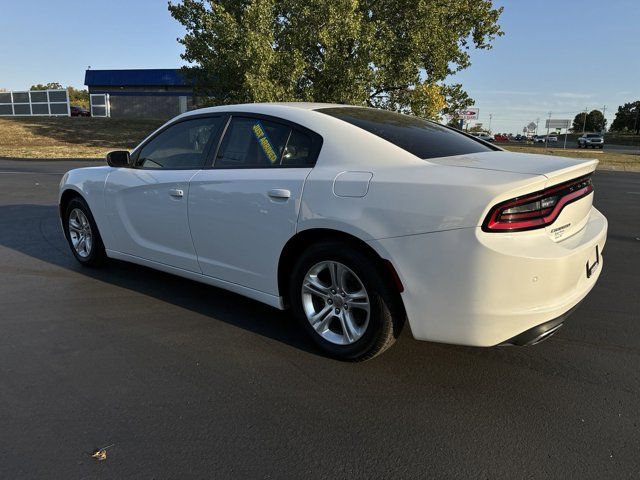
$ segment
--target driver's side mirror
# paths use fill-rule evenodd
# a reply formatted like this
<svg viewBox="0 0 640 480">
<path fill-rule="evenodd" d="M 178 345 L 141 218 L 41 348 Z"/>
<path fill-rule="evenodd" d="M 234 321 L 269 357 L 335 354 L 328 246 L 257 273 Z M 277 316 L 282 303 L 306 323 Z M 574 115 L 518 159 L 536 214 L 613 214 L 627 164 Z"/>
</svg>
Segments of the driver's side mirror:
<svg viewBox="0 0 640 480">
<path fill-rule="evenodd" d="M 107 164 L 112 167 L 126 167 L 130 166 L 130 155 L 128 151 L 111 151 L 106 155 Z"/>
</svg>

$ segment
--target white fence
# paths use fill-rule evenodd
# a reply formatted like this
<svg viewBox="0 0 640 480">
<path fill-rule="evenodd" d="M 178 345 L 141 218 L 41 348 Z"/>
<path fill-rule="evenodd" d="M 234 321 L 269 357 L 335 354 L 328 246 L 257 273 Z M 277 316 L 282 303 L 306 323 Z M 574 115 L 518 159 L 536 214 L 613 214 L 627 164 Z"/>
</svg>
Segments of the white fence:
<svg viewBox="0 0 640 480">
<path fill-rule="evenodd" d="M 36 90 L 32 91 L 18 91 L 0 92 L 0 116 L 70 116 L 70 108 L 68 94 L 67 90 Z"/>
</svg>

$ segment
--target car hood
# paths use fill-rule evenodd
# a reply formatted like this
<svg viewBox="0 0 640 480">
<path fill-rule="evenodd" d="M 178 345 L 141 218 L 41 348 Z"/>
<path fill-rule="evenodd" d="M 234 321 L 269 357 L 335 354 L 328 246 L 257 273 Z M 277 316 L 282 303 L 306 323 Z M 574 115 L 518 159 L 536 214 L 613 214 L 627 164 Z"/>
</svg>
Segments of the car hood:
<svg viewBox="0 0 640 480">
<path fill-rule="evenodd" d="M 497 151 L 430 159 L 427 161 L 437 164 L 458 167 L 537 175 L 543 175 L 549 178 L 571 174 L 579 175 L 593 171 L 598 162 L 594 159 L 578 159 L 548 155 L 515 153 L 501 150 Z"/>
</svg>

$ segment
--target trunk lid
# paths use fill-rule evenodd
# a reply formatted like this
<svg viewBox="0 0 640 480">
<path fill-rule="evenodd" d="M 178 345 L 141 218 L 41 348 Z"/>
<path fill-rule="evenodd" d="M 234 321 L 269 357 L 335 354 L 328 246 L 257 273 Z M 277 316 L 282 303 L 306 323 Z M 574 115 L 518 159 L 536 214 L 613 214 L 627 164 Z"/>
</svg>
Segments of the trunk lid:
<svg viewBox="0 0 640 480">
<path fill-rule="evenodd" d="M 564 178 L 569 179 L 594 171 L 598 161 L 594 159 L 580 159 L 538 154 L 526 154 L 504 151 L 496 151 L 429 159 L 429 162 L 442 165 L 517 173 L 537 175 L 543 175 L 550 179 L 555 178 Z"/>
<path fill-rule="evenodd" d="M 432 159 L 427 160 L 433 163 L 464 168 L 469 168 L 536 175 L 541 175 L 547 178 L 544 188 L 548 188 L 571 180 L 589 175 L 594 172 L 598 161 L 594 159 L 579 159 L 537 154 L 523 154 L 504 151 L 482 153 Z M 591 210 L 594 195 L 591 193 L 566 205 L 554 222 L 543 229 L 554 242 L 559 242 L 578 232 L 585 226 Z M 540 183 L 532 180 L 532 187 L 530 193 L 538 191 Z M 513 194 L 512 198 L 522 195 L 521 190 Z M 502 195 L 500 200 L 506 199 Z M 531 232 L 539 232 L 539 229 Z"/>
</svg>

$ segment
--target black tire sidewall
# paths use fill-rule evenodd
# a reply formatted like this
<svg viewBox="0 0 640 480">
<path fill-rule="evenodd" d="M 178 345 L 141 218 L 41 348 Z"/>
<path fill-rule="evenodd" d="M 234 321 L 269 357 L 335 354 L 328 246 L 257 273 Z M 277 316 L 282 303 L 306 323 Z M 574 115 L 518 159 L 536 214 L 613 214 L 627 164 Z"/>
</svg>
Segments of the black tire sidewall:
<svg viewBox="0 0 640 480">
<path fill-rule="evenodd" d="M 350 360 L 357 360 L 376 348 L 382 337 L 388 336 L 388 329 L 393 328 L 390 309 L 393 299 L 388 287 L 382 279 L 381 273 L 376 266 L 377 262 L 355 249 L 338 242 L 324 242 L 312 246 L 302 254 L 293 268 L 291 280 L 289 287 L 289 297 L 292 310 L 295 316 L 317 345 L 332 357 Z M 311 267 L 322 261 L 337 261 L 351 269 L 358 277 L 363 284 L 368 294 L 371 308 L 368 327 L 363 336 L 357 341 L 350 345 L 336 345 L 322 338 L 313 328 L 307 319 L 302 305 L 301 294 L 302 284 L 305 276 Z"/>
<path fill-rule="evenodd" d="M 78 262 L 87 266 L 96 266 L 101 264 L 104 260 L 106 256 L 103 243 L 100 234 L 93 216 L 85 200 L 80 197 L 75 197 L 69 201 L 65 209 L 63 221 L 63 229 L 68 243 L 72 253 Z M 70 236 L 68 223 L 70 214 L 75 209 L 80 209 L 85 215 L 90 223 L 93 239 L 93 243 L 91 251 L 88 257 L 84 258 L 78 255 L 72 243 Z"/>
</svg>

